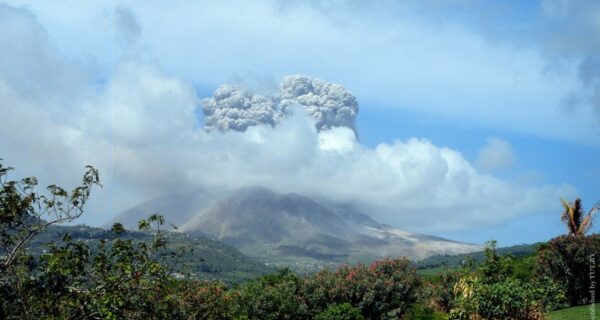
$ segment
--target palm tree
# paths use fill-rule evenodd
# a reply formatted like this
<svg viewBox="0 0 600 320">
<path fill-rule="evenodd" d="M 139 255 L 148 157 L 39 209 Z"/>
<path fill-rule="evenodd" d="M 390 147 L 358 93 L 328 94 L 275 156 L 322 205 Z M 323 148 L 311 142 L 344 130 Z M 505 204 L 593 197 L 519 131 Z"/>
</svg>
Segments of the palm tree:
<svg viewBox="0 0 600 320">
<path fill-rule="evenodd" d="M 586 214 L 584 214 L 584 210 L 581 203 L 581 199 L 577 198 L 573 203 L 568 203 L 565 199 L 561 199 L 561 203 L 564 208 L 564 211 L 561 217 L 561 219 L 567 226 L 570 235 L 579 236 L 584 236 L 589 230 L 593 224 L 593 215 L 596 211 L 600 210 L 600 201 Z"/>
</svg>

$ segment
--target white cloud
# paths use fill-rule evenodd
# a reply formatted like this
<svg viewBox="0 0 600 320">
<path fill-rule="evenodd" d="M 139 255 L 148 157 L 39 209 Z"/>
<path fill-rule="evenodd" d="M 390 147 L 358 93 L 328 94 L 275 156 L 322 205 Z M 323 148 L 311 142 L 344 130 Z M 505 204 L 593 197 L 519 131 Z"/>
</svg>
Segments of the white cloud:
<svg viewBox="0 0 600 320">
<path fill-rule="evenodd" d="M 189 85 L 177 79 L 165 76 L 154 68 L 135 62 L 123 62 L 118 67 L 109 84 L 97 99 L 97 104 L 87 111 L 87 128 L 102 126 L 104 136 L 109 136 L 116 142 L 132 145 L 154 145 L 172 141 L 193 129 L 196 124 L 194 117 L 195 109 L 198 103 L 194 89 Z"/>
<path fill-rule="evenodd" d="M 516 155 L 510 143 L 504 139 L 496 138 L 488 138 L 485 146 L 480 149 L 476 162 L 478 168 L 484 172 L 493 172 L 509 169 L 516 163 Z"/>
<path fill-rule="evenodd" d="M 74 186 L 83 165 L 90 163 L 99 167 L 105 188 L 95 192 L 89 210 L 105 216 L 87 216 L 86 221 L 98 224 L 105 222 L 117 212 L 148 198 L 162 193 L 188 190 L 199 187 L 262 185 L 277 191 L 324 195 L 335 200 L 357 202 L 368 212 L 387 223 L 424 232 L 467 229 L 471 227 L 499 223 L 516 216 L 543 210 L 546 204 L 571 191 L 569 186 L 534 185 L 515 182 L 480 173 L 457 151 L 436 146 L 425 139 L 413 138 L 371 148 L 359 144 L 349 129 L 341 128 L 318 132 L 313 118 L 299 111 L 283 119 L 277 127 L 259 125 L 250 127 L 244 132 L 205 132 L 194 116 L 199 101 L 192 86 L 186 81 L 167 75 L 158 68 L 137 61 L 125 61 L 118 64 L 106 83 L 98 84 L 88 78 L 80 65 L 71 63 L 54 48 L 43 29 L 30 13 L 0 5 L 0 14 L 12 32 L 0 32 L 0 42 L 23 46 L 25 51 L 0 51 L 1 58 L 14 59 L 15 63 L 0 63 L 0 113 L 3 117 L 0 135 L 10 139 L 0 139 L 0 149 L 7 164 L 16 166 L 21 174 L 31 174 L 40 177 L 42 182 Z M 58 81 L 50 84 L 45 76 Z M 27 94 L 31 88 L 36 95 Z"/>
<path fill-rule="evenodd" d="M 357 142 L 355 133 L 350 129 L 346 127 L 334 127 L 334 128 L 320 132 L 318 137 L 319 145 L 319 149 L 327 151 L 335 151 L 344 154 L 349 152 L 353 150 L 356 146 Z"/>
</svg>

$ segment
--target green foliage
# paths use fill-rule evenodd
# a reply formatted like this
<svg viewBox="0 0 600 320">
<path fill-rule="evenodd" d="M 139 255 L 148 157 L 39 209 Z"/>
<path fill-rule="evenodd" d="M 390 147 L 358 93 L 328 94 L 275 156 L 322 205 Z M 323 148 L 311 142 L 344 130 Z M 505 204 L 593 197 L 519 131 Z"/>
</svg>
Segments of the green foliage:
<svg viewBox="0 0 600 320">
<path fill-rule="evenodd" d="M 12 318 L 19 314 L 18 318 L 36 318 L 31 314 L 38 311 L 32 308 L 31 304 L 51 305 L 52 297 L 43 301 L 36 301 L 36 295 L 46 295 L 49 289 L 59 286 L 61 290 L 54 294 L 73 295 L 69 281 L 79 280 L 65 276 L 72 274 L 80 274 L 89 256 L 89 250 L 81 244 L 73 244 L 61 250 L 53 248 L 52 254 L 68 261 L 58 263 L 48 257 L 46 269 L 53 274 L 45 274 L 36 269 L 36 261 L 28 252 L 27 247 L 34 238 L 52 225 L 72 221 L 80 216 L 94 186 L 100 185 L 98 171 L 88 165 L 82 179 L 82 184 L 69 192 L 55 185 L 47 186 L 47 194 L 36 193 L 37 179 L 31 177 L 17 181 L 8 179 L 8 175 L 12 168 L 3 166 L 0 162 L 0 255 L 0 318 Z M 35 281 L 43 280 L 46 287 L 39 287 Z M 78 296 L 69 301 L 71 305 L 78 302 Z M 70 241 L 67 236 L 64 241 Z"/>
<path fill-rule="evenodd" d="M 341 304 L 337 304 L 329 306 L 326 310 L 322 312 L 315 317 L 315 320 L 362 320 L 365 318 L 361 315 L 360 310 L 348 303 L 343 303 Z"/>
<path fill-rule="evenodd" d="M 442 270 L 463 268 L 470 263 L 476 265 L 486 261 L 485 251 L 479 251 L 479 252 L 451 255 L 436 255 L 417 262 L 416 264 L 418 270 L 426 270 L 435 268 L 439 268 Z M 523 257 L 535 255 L 537 253 L 538 247 L 542 244 L 538 243 L 537 244 L 519 245 L 509 247 L 497 248 L 495 249 L 498 255 L 503 256 L 511 256 L 515 259 L 519 259 Z"/>
<path fill-rule="evenodd" d="M 50 244 L 48 252 L 41 256 L 38 263 L 27 273 L 28 277 L 16 277 L 8 279 L 1 293 L 6 318 L 17 318 L 38 319 L 49 315 L 60 318 L 105 319 L 159 319 L 173 316 L 177 309 L 170 298 L 173 281 L 167 270 L 153 258 L 155 250 L 164 249 L 162 236 L 157 232 L 155 243 L 138 242 L 116 238 L 111 240 L 101 241 L 96 252 L 92 254 L 88 245 L 81 241 L 74 241 L 67 236 L 61 244 Z"/>
<path fill-rule="evenodd" d="M 598 265 L 597 261 L 600 256 L 600 235 L 592 235 L 579 237 L 571 236 L 563 236 L 553 239 L 545 246 L 541 248 L 538 255 L 537 268 L 537 273 L 540 278 L 548 278 L 558 283 L 564 284 L 566 291 L 566 296 L 571 306 L 583 304 L 587 304 L 590 300 L 591 274 L 596 279 L 599 275 Z"/>
<path fill-rule="evenodd" d="M 304 281 L 304 296 L 311 310 L 324 310 L 332 303 L 349 303 L 359 309 L 365 318 L 393 319 L 403 317 L 417 300 L 417 293 L 420 283 L 413 265 L 406 259 L 387 259 L 374 262 L 368 266 L 360 264 L 353 266 L 346 265 L 338 268 L 336 272 L 328 271 L 323 271 Z"/>
<path fill-rule="evenodd" d="M 222 280 L 229 284 L 243 282 L 261 275 L 276 272 L 275 268 L 266 265 L 260 261 L 246 256 L 233 247 L 214 240 L 192 236 L 182 233 L 168 231 L 163 234 L 168 238 L 167 249 L 158 251 L 155 258 L 162 264 L 171 268 L 179 275 L 201 280 Z M 92 254 L 96 252 L 101 240 L 119 238 L 125 240 L 141 241 L 151 243 L 154 239 L 154 234 L 150 232 L 143 232 L 128 230 L 114 231 L 81 225 L 76 226 L 51 226 L 30 241 L 27 250 L 33 257 L 38 258 L 47 250 L 46 243 L 59 243 L 64 234 L 69 234 L 74 241 L 82 241 L 89 246 Z M 180 252 L 181 248 L 186 248 L 184 254 L 176 256 L 176 262 L 171 255 L 175 252 Z"/>
<path fill-rule="evenodd" d="M 535 269 L 536 257 L 535 253 L 530 255 L 524 256 L 516 258 L 511 258 L 511 264 L 510 268 L 512 272 L 511 277 L 518 279 L 522 281 L 530 281 L 535 279 Z"/>
<path fill-rule="evenodd" d="M 450 319 L 462 319 L 467 320 L 475 318 L 488 319 L 504 319 L 527 320 L 543 319 L 543 310 L 536 301 L 535 296 L 535 291 L 532 286 L 513 279 L 505 279 L 499 282 L 493 283 L 485 282 L 481 278 L 474 276 L 462 278 L 456 285 L 456 296 L 455 305 L 450 314 Z"/>
<path fill-rule="evenodd" d="M 436 311 L 435 308 L 425 305 L 421 303 L 417 303 L 411 307 L 410 311 L 405 317 L 406 319 L 423 320 L 447 320 L 447 312 Z"/>
<path fill-rule="evenodd" d="M 234 308 L 236 292 L 227 290 L 227 286 L 222 282 L 214 282 L 204 281 L 200 282 L 194 281 L 182 281 L 176 290 L 176 295 L 172 298 L 177 302 L 180 313 L 188 319 L 207 320 L 213 320 L 234 319 L 235 308 Z"/>
<path fill-rule="evenodd" d="M 512 272 L 512 259 L 510 256 L 504 257 L 499 256 L 496 250 L 496 241 L 493 240 L 486 243 L 486 246 L 484 251 L 485 257 L 484 263 L 480 265 L 478 270 L 482 277 L 483 281 L 490 283 L 496 283 L 504 280 L 509 277 Z"/>
<path fill-rule="evenodd" d="M 515 272 L 515 265 L 521 267 L 530 263 L 531 259 L 515 264 L 514 260 L 510 257 L 500 257 L 495 250 L 495 242 L 490 242 L 485 250 L 486 260 L 478 267 L 476 272 L 461 277 L 459 281 L 454 284 L 454 296 L 450 304 L 452 308 L 450 314 L 450 319 L 520 319 L 524 320 L 535 319 L 543 319 L 543 312 L 563 306 L 565 302 L 564 290 L 561 285 L 549 278 L 542 278 L 535 281 L 522 271 Z"/>
<path fill-rule="evenodd" d="M 552 279 L 547 277 L 543 277 L 533 281 L 535 293 L 535 299 L 540 302 L 546 312 L 563 308 L 567 307 L 569 305 L 566 293 L 565 285 Z"/>
<path fill-rule="evenodd" d="M 455 298 L 454 287 L 459 280 L 467 274 L 463 270 L 458 270 L 439 274 L 433 277 L 430 277 L 425 280 L 421 292 L 421 300 L 424 305 L 432 308 L 441 312 L 448 313 L 451 309 Z"/>
<path fill-rule="evenodd" d="M 36 193 L 37 179 L 33 177 L 25 178 L 19 181 L 8 180 L 8 174 L 13 168 L 5 167 L 0 163 L 0 252 L 5 254 L 0 260 L 0 272 L 4 275 L 11 272 L 14 263 L 24 254 L 23 250 L 31 239 L 51 225 L 72 221 L 80 217 L 83 212 L 83 208 L 89 197 L 93 187 L 101 185 L 98 172 L 95 168 L 88 166 L 82 180 L 82 184 L 69 192 L 62 188 L 55 185 L 47 186 L 47 195 Z M 7 279 L 1 278 L 0 284 Z"/>
<path fill-rule="evenodd" d="M 99 185 L 99 176 L 96 168 L 88 167 L 83 177 L 82 184 L 69 192 L 55 185 L 48 186 L 46 195 L 35 192 L 37 181 L 34 177 L 15 181 L 8 180 L 8 173 L 11 169 L 0 166 L 0 247 L 4 255 L 0 263 L 0 318 L 7 319 L 74 318 L 85 319 L 161 319 L 176 316 L 177 309 L 171 299 L 174 278 L 170 277 L 171 272 L 157 261 L 156 255 L 166 250 L 166 239 L 160 229 L 164 219 L 159 215 L 152 216 L 141 224 L 155 223 L 156 227 L 150 242 L 118 238 L 125 232 L 121 224 L 115 224 L 107 237 L 91 245 L 83 241 L 76 241 L 66 233 L 60 242 L 51 242 L 40 256 L 32 256 L 28 246 L 38 236 L 56 224 L 71 221 L 82 215 L 84 205 L 89 198 L 93 186 Z"/>
<path fill-rule="evenodd" d="M 288 269 L 282 269 L 276 274 L 260 277 L 243 285 L 239 288 L 234 296 L 236 301 L 235 308 L 235 316 L 248 319 L 263 319 L 267 320 L 272 319 L 303 319 L 307 317 L 309 311 L 300 294 L 300 278 Z"/>
<path fill-rule="evenodd" d="M 416 299 L 419 282 L 412 264 L 406 259 L 391 259 L 376 262 L 368 266 L 360 264 L 353 266 L 344 265 L 333 271 L 325 270 L 313 276 L 301 278 L 287 269 L 271 275 L 261 277 L 230 290 L 230 295 L 234 301 L 234 314 L 236 318 L 255 319 L 307 319 L 316 317 L 353 316 L 356 310 L 363 318 L 380 319 L 396 319 L 406 316 Z"/>
</svg>

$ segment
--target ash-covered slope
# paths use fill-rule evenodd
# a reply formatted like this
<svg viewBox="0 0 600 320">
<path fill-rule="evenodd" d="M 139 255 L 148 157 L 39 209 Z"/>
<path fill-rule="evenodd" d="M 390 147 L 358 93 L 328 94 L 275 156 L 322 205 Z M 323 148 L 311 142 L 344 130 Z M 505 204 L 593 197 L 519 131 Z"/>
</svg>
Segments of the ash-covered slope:
<svg viewBox="0 0 600 320">
<path fill-rule="evenodd" d="M 309 198 L 293 194 L 279 195 L 267 189 L 255 187 L 241 189 L 204 211 L 198 214 L 181 227 L 180 231 L 212 237 L 233 245 L 248 253 L 255 255 L 290 255 L 311 256 L 317 258 L 332 258 L 345 256 L 351 248 L 351 240 L 358 235 L 349 225 L 347 221 Z"/>
<path fill-rule="evenodd" d="M 369 260 L 383 257 L 406 256 L 418 259 L 437 254 L 462 253 L 479 250 L 480 246 L 456 242 L 436 237 L 415 234 L 396 229 L 376 222 L 350 205 L 339 205 L 315 201 L 307 197 L 295 194 L 280 195 L 263 188 L 255 187 L 240 189 L 229 196 L 198 212 L 187 222 L 181 226 L 180 231 L 214 238 L 232 245 L 249 255 L 273 258 L 309 258 L 318 260 L 341 261 Z"/>
<path fill-rule="evenodd" d="M 114 222 L 118 222 L 130 229 L 137 229 L 138 221 L 146 218 L 155 213 L 163 215 L 167 223 L 167 228 L 170 228 L 170 223 L 178 227 L 190 220 L 193 216 L 227 195 L 223 190 L 211 190 L 200 189 L 187 193 L 172 193 L 159 196 L 139 204 L 119 214 L 103 226 L 109 228 Z"/>
</svg>

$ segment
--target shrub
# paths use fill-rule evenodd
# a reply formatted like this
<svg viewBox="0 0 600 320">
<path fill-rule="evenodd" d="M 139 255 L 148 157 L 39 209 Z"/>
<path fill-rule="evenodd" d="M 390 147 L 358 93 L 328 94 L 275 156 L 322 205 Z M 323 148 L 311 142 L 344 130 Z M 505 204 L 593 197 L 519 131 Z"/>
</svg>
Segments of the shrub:
<svg viewBox="0 0 600 320">
<path fill-rule="evenodd" d="M 533 282 L 534 286 L 536 300 L 540 302 L 546 312 L 554 310 L 561 309 L 565 308 L 569 306 L 566 294 L 565 286 L 549 278 L 545 277 L 546 278 L 537 279 Z"/>
<path fill-rule="evenodd" d="M 314 320 L 363 320 L 364 318 L 361 314 L 359 310 L 348 303 L 342 303 L 344 304 L 330 305 L 327 309 L 316 316 Z"/>
<path fill-rule="evenodd" d="M 204 281 L 200 282 L 190 281 L 182 281 L 177 289 L 177 293 L 172 299 L 178 302 L 178 307 L 185 319 L 210 320 L 233 319 L 234 303 L 236 295 L 236 291 L 228 291 L 226 285 L 221 282 L 214 282 Z"/>
<path fill-rule="evenodd" d="M 484 250 L 485 258 L 484 262 L 478 267 L 478 273 L 481 274 L 481 281 L 488 283 L 497 283 L 509 278 L 513 271 L 512 257 L 508 256 L 499 256 L 496 250 L 496 241 L 492 240 L 487 242 Z"/>
<path fill-rule="evenodd" d="M 419 283 L 414 267 L 408 259 L 389 259 L 377 261 L 368 266 L 361 264 L 353 266 L 346 265 L 338 268 L 335 272 L 323 271 L 311 278 L 305 280 L 303 288 L 303 295 L 311 310 L 324 310 L 332 303 L 337 304 L 348 303 L 357 308 L 365 318 L 392 319 L 401 318 L 407 314 L 412 305 L 416 302 Z"/>
<path fill-rule="evenodd" d="M 462 271 L 448 271 L 432 277 L 425 282 L 421 291 L 421 299 L 426 306 L 438 311 L 446 313 L 450 311 L 454 298 L 454 286 L 466 273 Z"/>
<path fill-rule="evenodd" d="M 490 319 L 531 320 L 543 319 L 543 309 L 536 300 L 535 292 L 534 288 L 517 280 L 509 279 L 494 283 L 487 283 L 480 278 L 475 276 L 470 276 L 461 279 L 456 285 L 455 290 L 456 297 L 455 301 L 455 305 L 450 314 L 450 319 L 462 319 L 466 320 L 475 319 Z"/>
<path fill-rule="evenodd" d="M 300 285 L 300 280 L 297 275 L 292 272 L 288 269 L 284 269 L 275 274 L 261 277 L 244 284 L 237 289 L 235 295 L 234 313 L 236 318 L 257 319 L 262 319 L 266 320 L 273 319 L 307 319 L 308 309 L 299 293 Z"/>
<path fill-rule="evenodd" d="M 516 265 L 511 257 L 500 257 L 495 251 L 495 242 L 490 242 L 486 248 L 485 253 L 486 258 L 474 274 L 465 275 L 454 285 L 453 298 L 450 302 L 451 308 L 450 319 L 501 319 L 530 320 L 543 319 L 543 312 L 564 306 L 565 300 L 563 287 L 553 280 L 548 278 L 530 279 L 527 272 L 515 272 L 514 266 L 531 265 L 531 258 Z M 520 280 L 525 277 L 526 281 Z"/>
<path fill-rule="evenodd" d="M 26 282 L 28 290 L 21 295 L 29 300 L 23 311 L 29 317 L 35 318 L 50 315 L 60 318 L 147 319 L 158 319 L 175 316 L 177 312 L 176 304 L 169 298 L 172 292 L 174 280 L 166 269 L 153 258 L 153 254 L 158 250 L 164 249 L 165 240 L 160 233 L 156 233 L 155 239 L 152 243 L 138 242 L 118 238 L 111 240 L 101 240 L 93 253 L 88 245 L 80 241 L 74 242 L 66 235 L 62 244 L 49 246 L 49 252 L 43 255 Z M 148 221 L 161 220 L 160 216 L 156 215 Z M 117 225 L 112 229 L 118 233 L 121 225 Z M 17 318 L 25 315 L 12 314 Z"/>
</svg>

